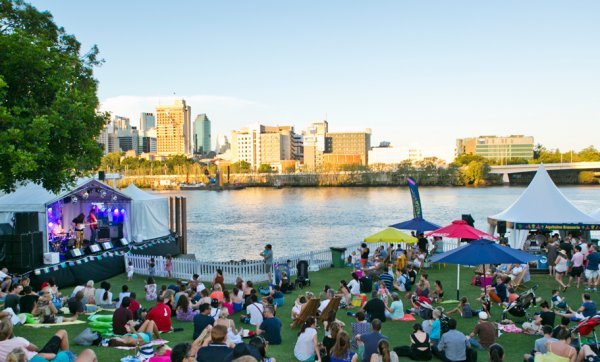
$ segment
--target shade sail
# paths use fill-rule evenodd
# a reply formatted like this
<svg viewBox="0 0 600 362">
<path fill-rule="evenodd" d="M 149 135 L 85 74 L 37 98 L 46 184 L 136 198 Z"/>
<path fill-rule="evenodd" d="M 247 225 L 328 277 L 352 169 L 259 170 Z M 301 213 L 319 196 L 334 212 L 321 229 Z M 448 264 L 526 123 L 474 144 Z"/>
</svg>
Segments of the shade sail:
<svg viewBox="0 0 600 362">
<path fill-rule="evenodd" d="M 402 222 L 388 226 L 390 227 L 402 230 L 413 230 L 419 232 L 434 230 L 441 228 L 441 226 L 427 221 L 421 218 L 413 218 L 413 219 Z"/>
<path fill-rule="evenodd" d="M 408 243 L 416 243 L 417 239 L 408 234 L 404 233 L 397 229 L 389 227 L 377 233 L 367 237 L 363 240 L 366 242 L 385 242 Z"/>
<path fill-rule="evenodd" d="M 489 219 L 505 221 L 513 223 L 513 229 L 537 229 L 541 228 L 554 229 L 573 229 L 569 226 L 579 225 L 582 229 L 587 225 L 600 225 L 600 220 L 584 213 L 571 203 L 556 186 L 550 177 L 543 165 L 541 163 L 534 177 L 526 189 L 513 204 L 503 211 L 495 215 L 489 217 Z"/>
<path fill-rule="evenodd" d="M 451 238 L 472 239 L 470 240 L 484 239 L 495 240 L 495 237 L 473 227 L 467 224 L 467 222 L 463 220 L 455 220 L 449 225 L 425 234 L 425 236 L 444 237 Z"/>
</svg>

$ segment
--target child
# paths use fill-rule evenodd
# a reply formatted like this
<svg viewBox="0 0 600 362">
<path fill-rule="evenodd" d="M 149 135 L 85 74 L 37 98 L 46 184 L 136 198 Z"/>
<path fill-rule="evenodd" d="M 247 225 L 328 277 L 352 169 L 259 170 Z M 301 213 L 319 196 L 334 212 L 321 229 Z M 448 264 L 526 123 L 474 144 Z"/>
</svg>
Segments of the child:
<svg viewBox="0 0 600 362">
<path fill-rule="evenodd" d="M 473 311 L 471 307 L 467 297 L 462 297 L 457 307 L 446 313 L 448 315 L 457 312 L 460 314 L 462 318 L 469 318 L 473 317 Z"/>
<path fill-rule="evenodd" d="M 384 282 L 380 281 L 378 287 L 377 296 L 387 305 L 388 296 L 392 295 L 391 294 L 387 288 Z"/>
<path fill-rule="evenodd" d="M 567 309 L 567 305 L 565 299 L 563 298 L 559 295 L 559 291 L 557 289 L 553 289 L 552 291 L 552 295 L 551 299 L 553 307 L 556 309 Z"/>
<path fill-rule="evenodd" d="M 172 267 L 173 269 L 172 256 L 169 254 L 166 255 L 165 269 L 168 278 L 171 278 L 172 276 Z"/>
<path fill-rule="evenodd" d="M 147 280 L 145 287 L 146 295 L 146 300 L 149 301 L 155 301 L 157 298 L 157 286 L 154 281 L 154 279 L 151 275 Z"/>
<path fill-rule="evenodd" d="M 438 343 L 441 337 L 441 324 L 440 320 L 441 314 L 440 310 L 436 309 L 432 312 L 433 319 L 431 327 L 430 335 L 430 339 L 432 346 L 436 346 Z"/>
<path fill-rule="evenodd" d="M 131 281 L 134 273 L 134 270 L 132 261 L 129 261 L 128 264 L 127 269 L 127 273 L 128 281 Z"/>
<path fill-rule="evenodd" d="M 155 274 L 155 258 L 153 257 L 152 256 L 150 260 L 148 263 L 148 272 L 150 277 L 153 278 L 154 278 Z"/>
</svg>

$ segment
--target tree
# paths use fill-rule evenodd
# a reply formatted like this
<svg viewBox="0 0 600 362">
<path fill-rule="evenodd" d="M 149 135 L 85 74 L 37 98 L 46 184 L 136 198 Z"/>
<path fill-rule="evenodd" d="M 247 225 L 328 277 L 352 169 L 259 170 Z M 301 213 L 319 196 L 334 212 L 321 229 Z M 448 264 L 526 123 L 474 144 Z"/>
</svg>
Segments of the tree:
<svg viewBox="0 0 600 362">
<path fill-rule="evenodd" d="M 74 36 L 67 34 L 63 28 L 56 25 L 50 13 L 40 11 L 20 0 L 0 0 L 0 190 L 13 192 L 18 182 L 31 181 L 42 184 L 48 190 L 58 191 L 67 183 L 72 183 L 77 178 L 98 167 L 102 154 L 101 146 L 95 140 L 107 122 L 107 115 L 98 113 L 97 82 L 93 77 L 93 68 L 102 62 L 97 59 L 98 49 L 94 46 L 87 54 L 81 54 L 81 46 Z"/>
<path fill-rule="evenodd" d="M 590 146 L 578 152 L 577 157 L 578 161 L 583 162 L 596 162 L 600 161 L 600 152 L 592 146 Z"/>
<path fill-rule="evenodd" d="M 490 170 L 490 166 L 487 163 L 473 160 L 468 165 L 464 167 L 463 172 L 462 170 L 463 181 L 465 185 L 471 185 L 475 186 L 484 185 L 487 177 Z"/>
<path fill-rule="evenodd" d="M 257 172 L 260 173 L 272 173 L 273 171 L 270 166 L 269 164 L 261 164 L 258 169 Z"/>
</svg>

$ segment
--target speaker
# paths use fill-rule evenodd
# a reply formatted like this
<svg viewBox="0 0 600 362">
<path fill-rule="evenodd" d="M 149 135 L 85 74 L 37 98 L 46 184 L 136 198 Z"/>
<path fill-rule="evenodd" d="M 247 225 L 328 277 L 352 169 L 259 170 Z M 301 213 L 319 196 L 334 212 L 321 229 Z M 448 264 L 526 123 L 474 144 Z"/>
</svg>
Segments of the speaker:
<svg viewBox="0 0 600 362">
<path fill-rule="evenodd" d="M 462 214 L 462 220 L 467 222 L 467 224 L 473 227 L 474 225 L 474 220 L 471 215 L 472 214 Z"/>
<path fill-rule="evenodd" d="M 80 257 L 84 255 L 84 252 L 82 248 L 76 248 L 68 250 L 69 258 L 75 258 Z"/>
<path fill-rule="evenodd" d="M 108 241 L 106 242 L 104 242 L 101 244 L 103 249 L 105 250 L 109 250 L 113 248 L 113 246 L 112 242 Z"/>
<path fill-rule="evenodd" d="M 101 245 L 95 244 L 91 244 L 90 246 L 89 244 L 88 250 L 91 254 L 100 252 L 102 250 L 100 246 Z"/>
<path fill-rule="evenodd" d="M 0 235 L 12 235 L 14 234 L 14 230 L 10 223 L 0 223 Z"/>
<path fill-rule="evenodd" d="M 122 238 L 116 242 L 119 244 L 121 245 L 119 246 L 125 246 L 129 245 L 129 241 L 125 238 Z"/>
<path fill-rule="evenodd" d="M 109 239 L 110 237 L 110 228 L 107 226 L 102 226 L 98 228 L 98 239 Z"/>
<path fill-rule="evenodd" d="M 24 234 L 38 232 L 39 230 L 38 217 L 38 213 L 32 212 L 28 212 L 24 213 L 15 213 L 15 234 Z"/>
<path fill-rule="evenodd" d="M 7 266 L 17 269 L 32 269 L 42 264 L 43 262 L 43 234 L 40 232 L 35 232 L 26 234 L 16 235 L 12 238 L 8 239 L 10 244 L 7 249 Z"/>
<path fill-rule="evenodd" d="M 497 224 L 497 230 L 498 234 L 506 234 L 507 228 L 506 230 L 507 224 L 506 226 L 506 221 L 498 221 Z"/>
<path fill-rule="evenodd" d="M 105 180 L 105 171 L 99 171 L 98 174 L 98 180 L 103 181 Z"/>
</svg>

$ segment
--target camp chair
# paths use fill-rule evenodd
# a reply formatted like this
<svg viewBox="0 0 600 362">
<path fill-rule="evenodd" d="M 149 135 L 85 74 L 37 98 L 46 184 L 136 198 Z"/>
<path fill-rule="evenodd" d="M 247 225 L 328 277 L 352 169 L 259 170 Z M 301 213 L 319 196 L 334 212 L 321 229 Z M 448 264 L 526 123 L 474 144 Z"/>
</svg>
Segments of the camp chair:
<svg viewBox="0 0 600 362">
<path fill-rule="evenodd" d="M 517 290 L 520 288 L 525 288 L 525 286 L 523 284 L 523 279 L 526 274 L 529 270 L 529 266 L 526 266 L 511 282 L 512 285 L 515 290 Z"/>
<path fill-rule="evenodd" d="M 307 319 L 311 316 L 316 316 L 320 302 L 320 300 L 316 298 L 311 298 L 306 304 L 303 308 L 299 316 L 292 322 L 291 326 L 294 327 L 303 325 Z"/>
<path fill-rule="evenodd" d="M 321 322 L 325 322 L 327 319 L 329 312 L 333 310 L 333 311 L 337 312 L 339 308 L 341 297 L 333 297 L 320 315 L 318 319 Z"/>
</svg>

